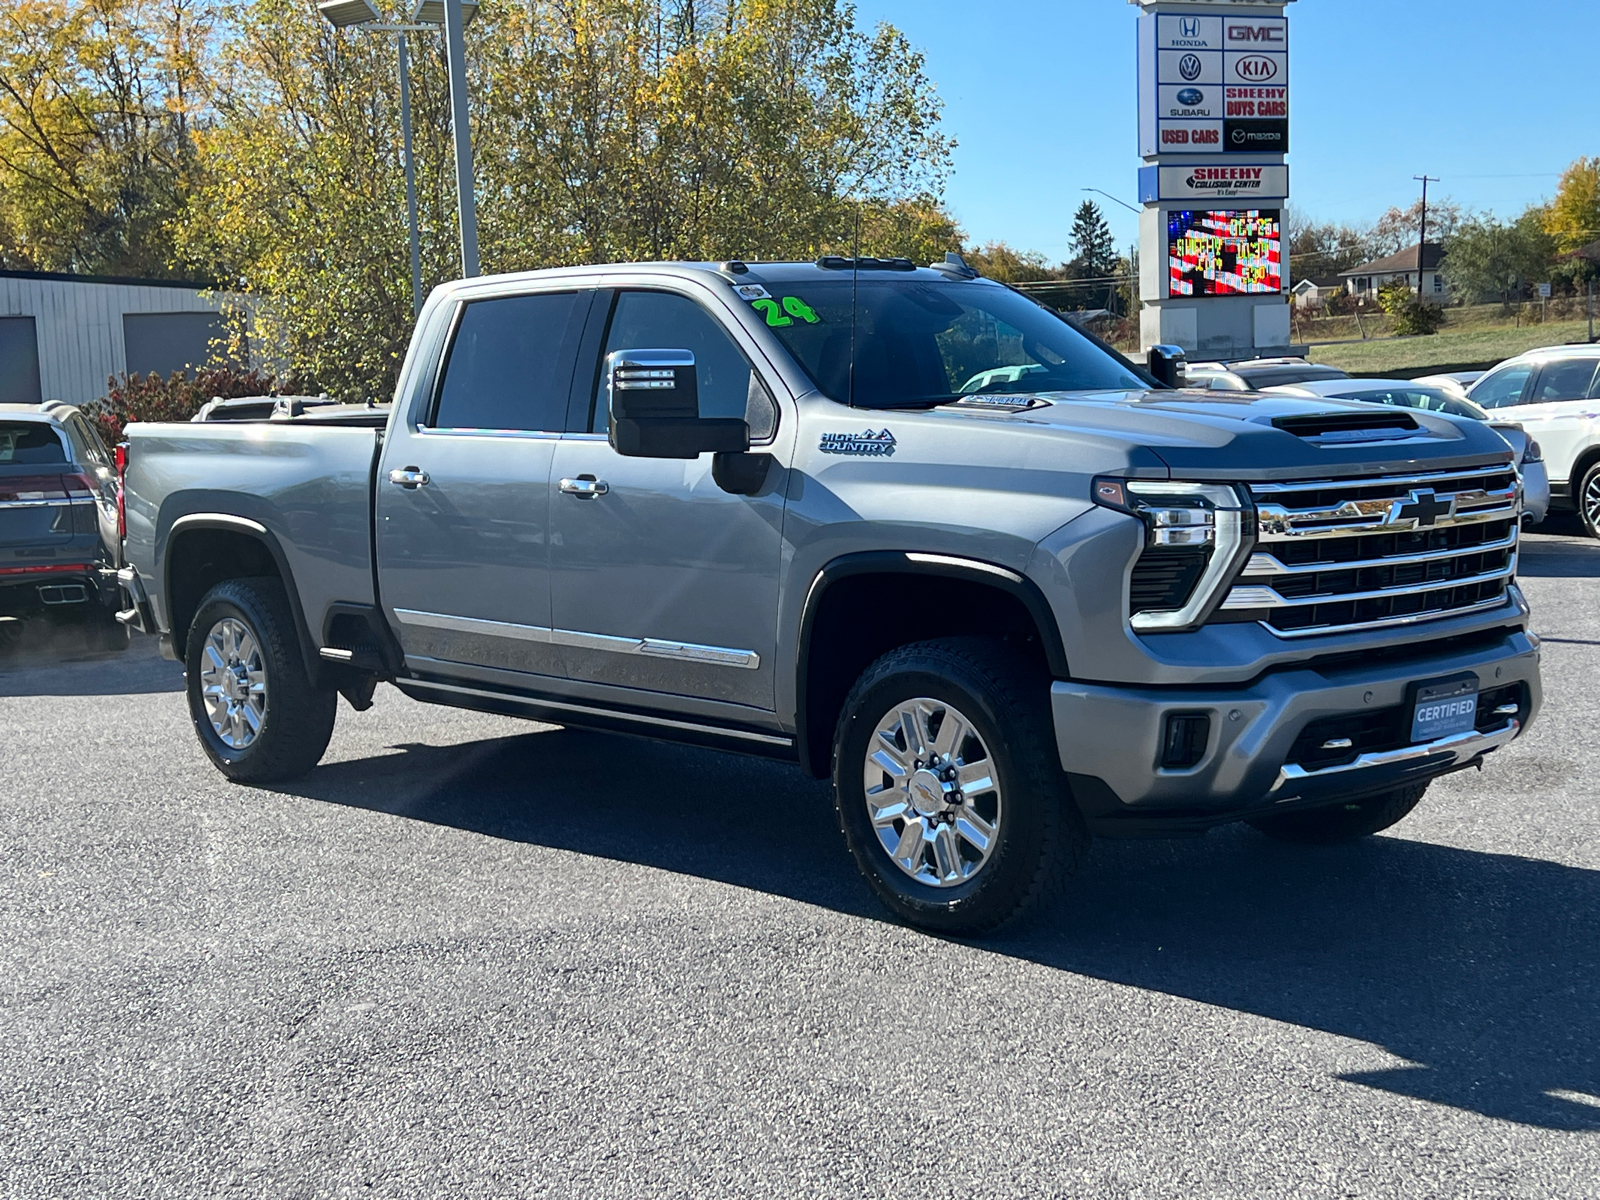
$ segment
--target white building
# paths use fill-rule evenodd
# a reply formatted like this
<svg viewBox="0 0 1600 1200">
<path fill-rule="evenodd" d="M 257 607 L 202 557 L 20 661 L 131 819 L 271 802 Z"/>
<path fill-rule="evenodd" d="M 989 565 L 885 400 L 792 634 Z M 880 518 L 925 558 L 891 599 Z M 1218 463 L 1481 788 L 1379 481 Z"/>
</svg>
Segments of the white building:
<svg viewBox="0 0 1600 1200">
<path fill-rule="evenodd" d="M 1414 245 L 1393 255 L 1366 263 L 1340 273 L 1340 277 L 1346 281 L 1350 295 L 1375 299 L 1379 291 L 1395 282 L 1403 282 L 1414 292 L 1417 288 L 1418 266 L 1418 247 Z M 1448 285 L 1439 270 L 1446 252 L 1439 243 L 1427 243 L 1422 258 L 1422 299 L 1443 305 L 1449 298 Z"/>
<path fill-rule="evenodd" d="M 225 335 L 221 309 L 238 298 L 222 293 L 208 293 L 205 284 L 19 271 L 0 271 L 0 402 L 34 403 L 51 398 L 78 405 L 105 395 L 108 377 L 125 372 L 168 374 L 205 364 L 214 357 L 213 342 Z"/>
</svg>

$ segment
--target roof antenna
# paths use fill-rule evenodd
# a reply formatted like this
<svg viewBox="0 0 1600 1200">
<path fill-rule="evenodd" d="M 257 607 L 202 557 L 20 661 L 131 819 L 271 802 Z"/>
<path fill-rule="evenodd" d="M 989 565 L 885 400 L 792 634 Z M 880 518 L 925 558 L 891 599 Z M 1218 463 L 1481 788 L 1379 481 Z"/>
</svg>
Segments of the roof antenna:
<svg viewBox="0 0 1600 1200">
<path fill-rule="evenodd" d="M 861 206 L 857 201 L 853 252 L 851 261 L 852 277 L 852 301 L 849 376 L 849 406 L 855 409 L 856 348 L 857 330 L 857 301 L 860 257 L 861 222 Z"/>
</svg>

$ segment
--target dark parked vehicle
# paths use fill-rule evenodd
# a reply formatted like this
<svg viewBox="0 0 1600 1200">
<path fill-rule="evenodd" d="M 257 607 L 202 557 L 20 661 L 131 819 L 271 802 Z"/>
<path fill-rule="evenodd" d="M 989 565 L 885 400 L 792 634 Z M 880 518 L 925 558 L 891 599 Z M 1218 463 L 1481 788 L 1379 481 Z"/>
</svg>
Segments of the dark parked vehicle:
<svg viewBox="0 0 1600 1200">
<path fill-rule="evenodd" d="M 117 474 L 110 451 L 75 407 L 51 400 L 40 405 L 0 404 L 0 644 L 19 641 L 30 623 L 42 620 L 86 625 L 91 645 L 108 649 L 126 648 L 129 631 L 114 618 L 121 595 L 115 575 L 118 534 Z"/>
</svg>

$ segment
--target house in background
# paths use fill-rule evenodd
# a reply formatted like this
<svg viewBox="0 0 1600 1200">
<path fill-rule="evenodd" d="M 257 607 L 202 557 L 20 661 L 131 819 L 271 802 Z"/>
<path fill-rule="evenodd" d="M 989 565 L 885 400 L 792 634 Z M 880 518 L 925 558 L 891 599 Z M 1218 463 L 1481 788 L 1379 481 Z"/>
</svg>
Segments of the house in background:
<svg viewBox="0 0 1600 1200">
<path fill-rule="evenodd" d="M 216 356 L 213 343 L 226 336 L 222 309 L 239 298 L 209 291 L 203 283 L 0 270 L 0 403 L 35 403 L 52 398 L 79 405 L 105 395 L 108 377 L 125 372 L 169 374 L 205 365 Z"/>
<path fill-rule="evenodd" d="M 1321 309 L 1325 304 L 1328 296 L 1332 293 L 1344 290 L 1344 281 L 1336 274 L 1303 277 L 1291 287 L 1290 291 L 1296 308 L 1303 311 Z"/>
<path fill-rule="evenodd" d="M 1412 245 L 1398 253 L 1357 266 L 1340 274 L 1352 296 L 1374 299 L 1379 291 L 1395 282 L 1403 282 L 1414 291 L 1417 287 L 1418 265 L 1418 246 Z M 1443 305 L 1449 298 L 1448 287 L 1439 269 L 1445 256 L 1444 246 L 1429 242 L 1424 249 L 1422 259 L 1422 299 Z"/>
</svg>

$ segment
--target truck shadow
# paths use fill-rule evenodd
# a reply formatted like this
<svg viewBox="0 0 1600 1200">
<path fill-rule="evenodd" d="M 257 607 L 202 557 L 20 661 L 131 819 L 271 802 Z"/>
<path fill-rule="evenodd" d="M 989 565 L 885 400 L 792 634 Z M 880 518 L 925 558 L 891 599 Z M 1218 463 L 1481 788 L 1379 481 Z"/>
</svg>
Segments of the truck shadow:
<svg viewBox="0 0 1600 1200">
<path fill-rule="evenodd" d="M 1518 556 L 1518 575 L 1526 577 L 1600 578 L 1600 542 L 1589 540 L 1571 541 L 1537 538 L 1527 538 L 1520 544 Z"/>
<path fill-rule="evenodd" d="M 1191 842 L 1098 842 L 1062 905 L 1013 932 L 985 940 L 984 949 L 1067 971 L 1215 1005 L 1379 1045 L 1409 1065 L 1342 1077 L 1348 1082 L 1520 1123 L 1559 1130 L 1600 1131 L 1600 872 L 1386 837 L 1338 848 L 1287 848 L 1237 826 Z M 302 795 L 480 833 L 708 878 L 875 920 L 883 915 L 849 860 L 832 818 L 828 787 L 779 764 L 595 733 L 561 729 L 481 743 L 475 748 L 396 747 L 404 753 L 323 767 L 292 791 Z"/>
</svg>

